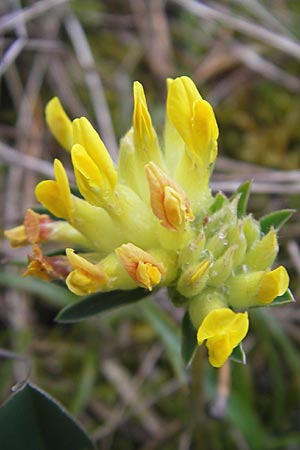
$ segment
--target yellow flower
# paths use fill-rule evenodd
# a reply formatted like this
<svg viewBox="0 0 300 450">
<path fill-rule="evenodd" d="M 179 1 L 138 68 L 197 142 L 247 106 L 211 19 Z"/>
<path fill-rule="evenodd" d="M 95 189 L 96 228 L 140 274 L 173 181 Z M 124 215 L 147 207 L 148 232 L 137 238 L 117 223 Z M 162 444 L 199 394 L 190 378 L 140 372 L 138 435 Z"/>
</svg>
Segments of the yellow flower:
<svg viewBox="0 0 300 450">
<path fill-rule="evenodd" d="M 108 277 L 104 271 L 81 256 L 76 254 L 73 249 L 66 249 L 67 258 L 73 269 L 69 274 L 66 280 L 67 285 L 71 291 L 78 295 L 86 295 L 94 292 L 98 290 L 104 291 L 108 289 L 108 285 L 109 281 Z"/>
<path fill-rule="evenodd" d="M 46 120 L 53 134 L 63 147 L 69 151 L 77 186 L 71 188 L 65 168 L 57 158 L 54 162 L 54 179 L 40 182 L 35 191 L 37 199 L 52 216 L 28 210 L 23 225 L 4 231 L 12 246 L 32 245 L 33 249 L 25 275 L 34 275 L 49 281 L 56 279 L 64 280 L 70 290 L 80 296 L 116 290 L 129 290 L 141 287 L 150 290 L 167 287 L 170 299 L 176 304 L 186 306 L 200 346 L 205 340 L 209 351 L 209 360 L 213 366 L 220 367 L 245 336 L 248 329 L 248 315 L 234 310 L 245 310 L 250 307 L 268 304 L 288 290 L 289 278 L 283 266 L 271 270 L 278 252 L 277 231 L 270 226 L 264 227 L 250 215 L 244 216 L 243 207 L 248 193 L 243 188 L 230 198 L 221 193 L 213 196 L 209 187 L 209 180 L 217 152 L 218 128 L 212 107 L 200 94 L 190 78 L 184 76 L 168 81 L 164 141 L 161 147 L 152 122 L 143 87 L 136 81 L 133 87 L 134 101 L 132 127 L 121 140 L 118 162 L 114 164 L 100 136 L 87 119 L 83 117 L 70 120 L 56 97 L 46 106 Z M 53 256 L 43 255 L 42 247 L 49 242 L 62 245 L 67 255 Z"/>
<path fill-rule="evenodd" d="M 261 280 L 259 287 L 258 294 L 258 298 L 260 302 L 264 304 L 268 304 L 272 302 L 275 298 L 282 295 L 287 291 L 289 283 L 289 277 L 286 270 L 283 266 L 280 266 L 274 270 L 265 272 Z"/>
<path fill-rule="evenodd" d="M 180 77 L 173 80 L 169 80 L 167 106 L 167 111 L 169 118 L 187 146 L 187 151 L 194 163 L 202 167 L 206 167 L 215 160 L 217 152 L 218 127 L 215 118 L 213 110 L 209 103 L 203 100 L 191 79 L 187 77 Z"/>
<path fill-rule="evenodd" d="M 165 269 L 162 263 L 158 262 L 148 253 L 130 243 L 123 245 L 115 250 L 116 253 L 129 275 L 135 280 L 138 285 L 146 288 L 151 291 L 153 287 L 160 283 L 163 275 L 165 274 Z"/>
<path fill-rule="evenodd" d="M 248 272 L 230 278 L 227 283 L 227 286 L 229 298 L 229 303 L 232 307 L 237 308 L 256 306 L 271 303 L 277 297 L 282 295 L 287 291 L 289 283 L 289 277 L 284 267 L 282 265 L 276 269 L 272 270 Z"/>
<path fill-rule="evenodd" d="M 205 340 L 209 355 L 209 360 L 212 366 L 217 367 L 221 367 L 231 354 L 233 350 L 245 337 L 248 331 L 249 324 L 247 312 L 243 313 L 236 313 L 227 308 L 222 308 L 213 310 L 205 317 L 198 330 L 197 335 L 198 345 L 202 345 Z"/>
</svg>

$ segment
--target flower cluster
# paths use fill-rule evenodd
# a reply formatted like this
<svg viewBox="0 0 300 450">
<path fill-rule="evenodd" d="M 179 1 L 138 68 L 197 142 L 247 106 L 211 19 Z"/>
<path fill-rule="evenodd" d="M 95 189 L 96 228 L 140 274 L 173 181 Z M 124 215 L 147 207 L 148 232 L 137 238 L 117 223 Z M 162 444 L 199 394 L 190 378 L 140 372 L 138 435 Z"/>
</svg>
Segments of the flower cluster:
<svg viewBox="0 0 300 450">
<path fill-rule="evenodd" d="M 217 152 L 218 128 L 212 106 L 202 98 L 191 79 L 186 76 L 168 80 L 164 141 L 160 144 L 153 127 L 142 85 L 134 82 L 134 106 L 132 127 L 121 140 L 118 164 L 114 164 L 102 140 L 86 118 L 69 119 L 57 98 L 51 100 L 46 107 L 46 119 L 50 129 L 61 145 L 70 153 L 78 190 L 71 189 L 65 169 L 59 160 L 54 160 L 54 180 L 41 181 L 34 190 L 37 199 L 50 214 L 40 214 L 28 209 L 23 225 L 7 231 L 6 235 L 13 246 L 32 245 L 33 249 L 25 275 L 37 276 L 47 280 L 63 279 L 71 291 L 80 296 L 115 290 L 130 290 L 139 286 L 149 290 L 162 286 L 168 287 L 171 301 L 186 308 L 197 335 L 198 344 L 206 343 L 211 365 L 221 367 L 248 332 L 248 307 L 270 304 L 277 297 L 285 293 L 288 288 L 289 278 L 284 266 L 271 269 L 278 251 L 276 231 L 272 226 L 264 233 L 258 221 L 241 210 L 241 193 L 228 198 L 220 192 L 214 196 L 209 188 L 209 180 Z M 51 241 L 68 247 L 64 255 L 46 256 L 40 246 Z"/>
</svg>

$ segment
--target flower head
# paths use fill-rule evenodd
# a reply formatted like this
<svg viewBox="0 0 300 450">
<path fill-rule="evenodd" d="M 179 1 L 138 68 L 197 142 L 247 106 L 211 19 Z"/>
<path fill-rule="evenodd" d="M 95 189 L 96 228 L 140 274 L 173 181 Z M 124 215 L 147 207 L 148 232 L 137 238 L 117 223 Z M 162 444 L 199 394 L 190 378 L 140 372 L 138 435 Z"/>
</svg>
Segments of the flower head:
<svg viewBox="0 0 300 450">
<path fill-rule="evenodd" d="M 277 231 L 278 219 L 266 227 L 245 212 L 245 186 L 230 198 L 221 193 L 214 196 L 209 187 L 209 180 L 217 152 L 218 127 L 212 107 L 200 94 L 190 78 L 180 77 L 168 82 L 165 137 L 162 147 L 153 126 L 142 84 L 135 82 L 133 90 L 134 98 L 132 126 L 121 141 L 118 163 L 113 162 L 100 136 L 85 117 L 70 120 L 57 98 L 51 99 L 46 109 L 46 119 L 50 129 L 61 145 L 69 151 L 78 189 L 71 189 L 65 168 L 57 158 L 54 162 L 54 179 L 40 182 L 35 191 L 37 199 L 49 213 L 40 214 L 28 209 L 23 225 L 4 232 L 13 246 L 32 245 L 33 249 L 25 275 L 37 276 L 46 280 L 63 279 L 70 290 L 79 296 L 116 290 L 127 290 L 142 287 L 150 291 L 163 286 L 168 288 L 170 298 L 174 303 L 186 306 L 199 344 L 206 343 L 211 364 L 219 368 L 246 335 L 248 330 L 247 308 L 271 303 L 287 291 L 289 280 L 286 270 L 282 266 L 272 270 L 278 251 Z M 41 247 L 49 242 L 64 246 L 66 255 L 48 256 L 42 252 Z"/>
</svg>

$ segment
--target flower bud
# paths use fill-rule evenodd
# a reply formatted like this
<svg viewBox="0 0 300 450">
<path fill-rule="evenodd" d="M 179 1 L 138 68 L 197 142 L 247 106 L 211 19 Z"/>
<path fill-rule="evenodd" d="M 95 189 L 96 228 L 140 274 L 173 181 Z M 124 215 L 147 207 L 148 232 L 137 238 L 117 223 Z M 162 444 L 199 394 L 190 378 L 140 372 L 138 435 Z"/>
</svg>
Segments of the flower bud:
<svg viewBox="0 0 300 450">
<path fill-rule="evenodd" d="M 163 226 L 171 230 L 175 230 L 183 229 L 187 221 L 193 221 L 194 217 L 190 207 L 189 201 L 182 188 L 172 180 L 158 167 L 151 161 L 145 168 L 150 190 L 150 199 L 153 212 Z"/>
<path fill-rule="evenodd" d="M 252 216 L 253 215 L 249 215 L 243 219 L 243 222 L 244 234 L 246 238 L 247 244 L 247 248 L 250 249 L 254 244 L 255 243 L 260 240 L 260 236 L 261 234 L 259 222 L 256 221 Z"/>
<path fill-rule="evenodd" d="M 275 259 L 278 252 L 278 245 L 276 233 L 273 228 L 259 241 L 255 242 L 246 255 L 244 260 L 244 264 L 251 270 L 265 270 L 273 264 Z"/>
<path fill-rule="evenodd" d="M 208 278 L 208 273 L 211 262 L 209 259 L 205 259 L 199 263 L 195 263 L 190 267 L 184 270 L 180 276 L 177 285 L 177 290 L 183 295 L 187 297 L 191 297 L 199 294 L 205 288 Z"/>
<path fill-rule="evenodd" d="M 271 303 L 275 298 L 284 294 L 288 288 L 289 278 L 285 268 L 281 266 L 276 269 L 264 271 L 259 271 L 241 274 L 230 278 L 227 283 L 228 292 L 227 292 L 230 305 L 235 308 L 247 308 L 253 306 L 257 306 Z"/>
<path fill-rule="evenodd" d="M 240 220 L 236 226 L 230 226 L 227 232 L 227 237 L 228 245 L 235 246 L 235 249 L 233 253 L 233 266 L 235 267 L 241 264 L 244 260 L 244 259 L 246 252 L 247 246 L 247 242 L 244 234 L 243 225 L 243 224 Z"/>
<path fill-rule="evenodd" d="M 211 264 L 209 274 L 209 278 L 207 282 L 207 285 L 217 287 L 221 285 L 226 282 L 226 281 L 230 276 L 232 272 L 234 264 L 234 256 L 237 250 L 237 245 L 234 245 L 226 250 L 224 254 Z"/>
<path fill-rule="evenodd" d="M 178 259 L 178 265 L 184 268 L 186 264 L 191 264 L 197 262 L 201 259 L 202 253 L 205 247 L 206 241 L 205 233 L 203 229 L 201 229 L 195 238 L 189 239 L 187 243 L 181 250 Z"/>
</svg>

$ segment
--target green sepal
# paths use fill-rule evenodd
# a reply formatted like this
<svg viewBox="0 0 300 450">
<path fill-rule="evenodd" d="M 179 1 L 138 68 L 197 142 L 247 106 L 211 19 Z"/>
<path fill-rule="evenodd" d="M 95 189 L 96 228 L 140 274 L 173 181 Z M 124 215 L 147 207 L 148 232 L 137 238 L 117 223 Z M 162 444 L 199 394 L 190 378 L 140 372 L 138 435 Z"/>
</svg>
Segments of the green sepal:
<svg viewBox="0 0 300 450">
<path fill-rule="evenodd" d="M 183 361 L 186 366 L 190 365 L 195 355 L 196 351 L 198 347 L 196 332 L 195 328 L 191 322 L 190 317 L 187 310 L 184 316 L 183 316 L 181 328 L 182 335 L 181 346 L 181 352 Z"/>
<path fill-rule="evenodd" d="M 250 194 L 251 186 L 251 181 L 246 181 L 245 183 L 241 184 L 233 194 L 231 199 L 235 199 L 238 195 L 239 198 L 237 208 L 237 214 L 238 218 L 242 217 L 246 214 L 247 206 Z"/>
<path fill-rule="evenodd" d="M 246 363 L 246 355 L 242 345 L 242 343 L 241 343 L 236 347 L 235 347 L 230 357 L 231 360 L 238 363 L 245 365 Z"/>
<path fill-rule="evenodd" d="M 210 212 L 213 213 L 214 213 L 219 210 L 223 207 L 227 200 L 227 198 L 222 192 L 218 192 L 215 196 L 212 204 L 210 207 Z"/>
<path fill-rule="evenodd" d="M 95 446 L 82 428 L 74 419 L 59 403 L 37 387 L 29 383 L 26 384 L 8 399 L 0 409 L 0 448 L 4 450 L 30 449 L 31 450 L 65 450 L 69 449 L 76 450 L 95 450 Z"/>
<path fill-rule="evenodd" d="M 151 294 L 151 292 L 142 288 L 138 288 L 133 290 L 118 290 L 102 293 L 97 293 L 84 297 L 72 304 L 68 305 L 59 312 L 55 319 L 56 322 L 64 323 L 77 322 L 93 316 L 100 313 L 113 309 L 117 307 L 124 306 L 141 300 Z"/>
<path fill-rule="evenodd" d="M 262 217 L 259 222 L 260 222 L 261 232 L 264 234 L 268 233 L 272 226 L 275 230 L 279 230 L 289 219 L 293 214 L 296 211 L 292 209 L 285 209 L 283 210 L 276 211 Z"/>
<path fill-rule="evenodd" d="M 290 289 L 288 289 L 284 294 L 275 298 L 272 303 L 271 303 L 267 306 L 279 306 L 295 302 L 295 299 Z"/>
</svg>

